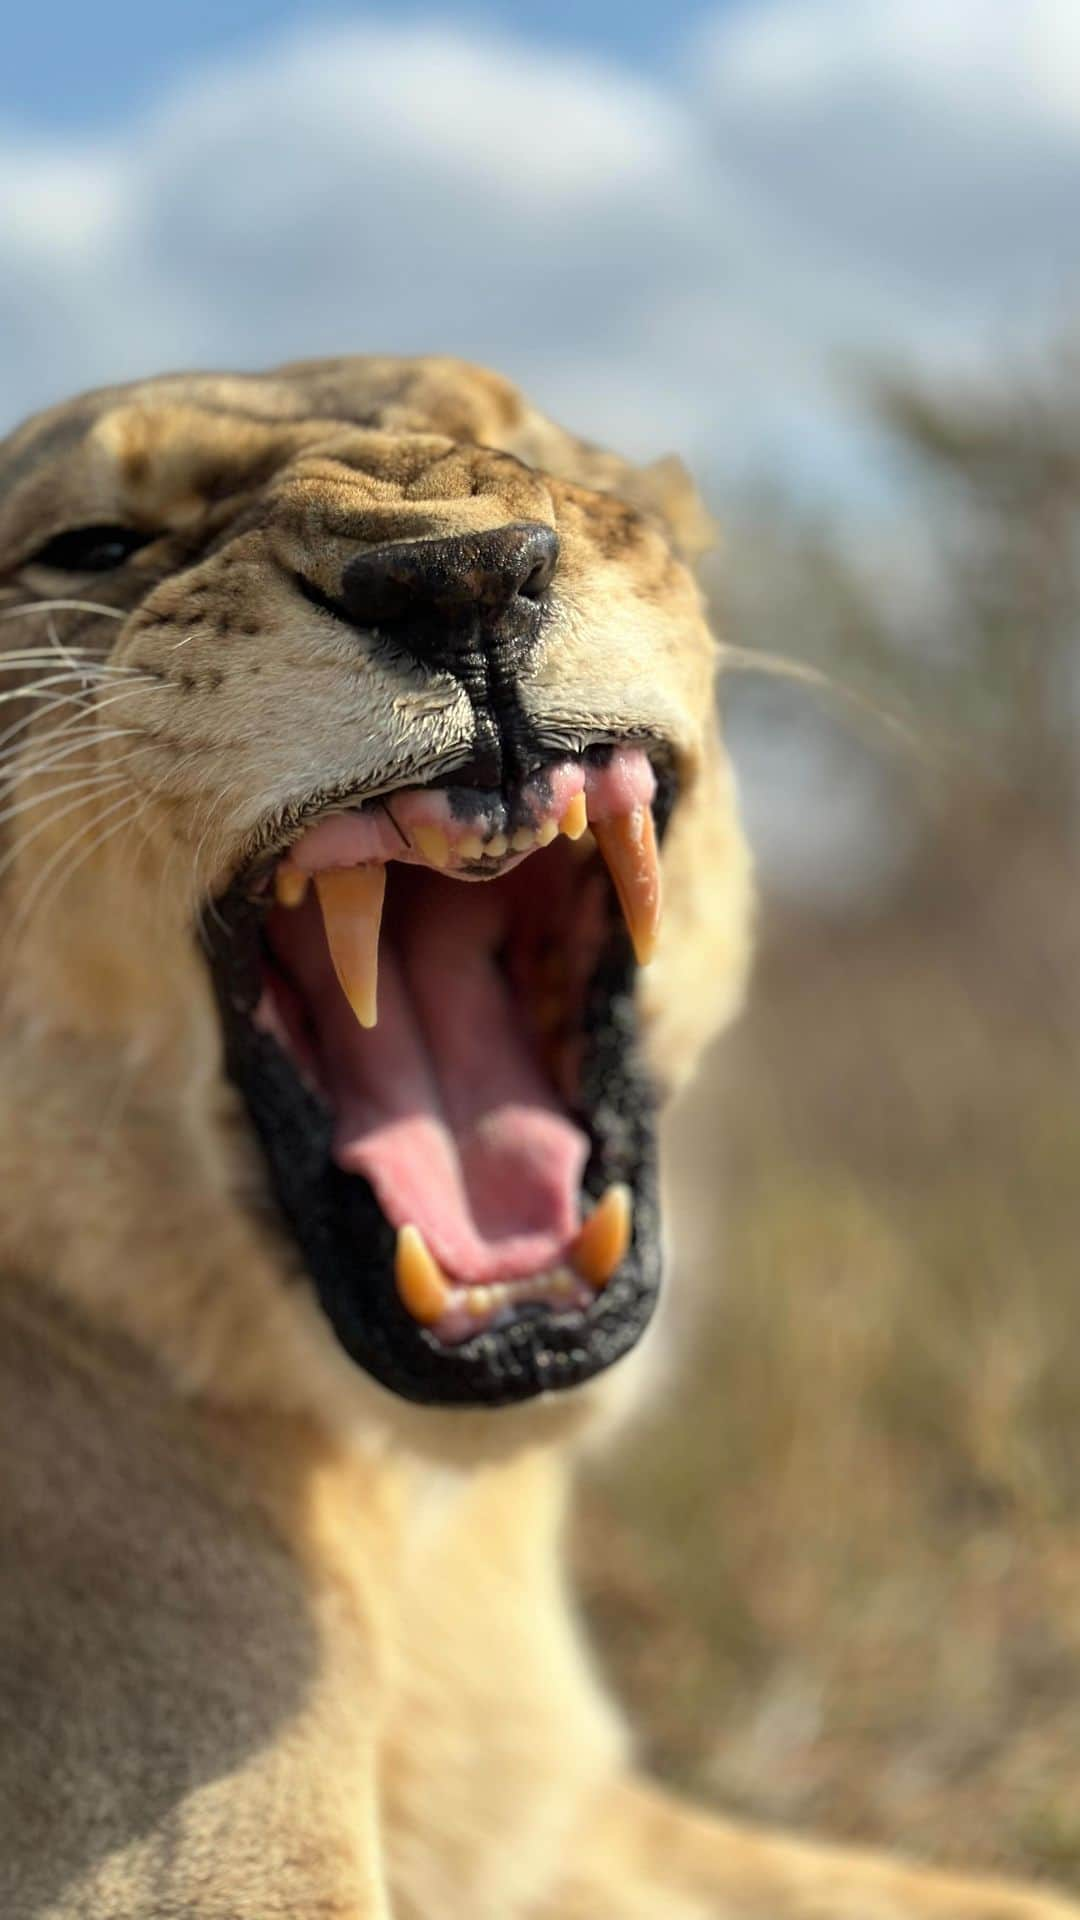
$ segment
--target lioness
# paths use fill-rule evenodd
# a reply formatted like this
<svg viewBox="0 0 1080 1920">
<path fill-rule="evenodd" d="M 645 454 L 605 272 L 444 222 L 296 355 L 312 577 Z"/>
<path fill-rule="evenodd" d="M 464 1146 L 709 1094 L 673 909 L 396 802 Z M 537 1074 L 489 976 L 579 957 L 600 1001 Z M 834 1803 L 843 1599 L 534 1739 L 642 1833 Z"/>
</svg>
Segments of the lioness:
<svg viewBox="0 0 1080 1920">
<path fill-rule="evenodd" d="M 595 1681 L 562 1585 L 559 1545 L 566 1479 L 582 1438 L 627 1398 L 661 1279 L 653 1113 L 739 1000 L 748 948 L 748 867 L 714 723 L 714 652 L 691 571 L 705 516 L 674 462 L 640 472 L 550 425 L 502 379 L 450 360 L 353 359 L 291 366 L 269 377 L 171 377 L 93 394 L 33 419 L 0 445 L 0 631 L 3 637 L 2 1365 L 3 1501 L 0 1513 L 0 1908 L 5 1919 L 182 1920 L 716 1920 L 720 1916 L 1063 1918 L 1063 1901 L 753 1834 L 682 1807 L 633 1776 L 619 1720 Z"/>
</svg>

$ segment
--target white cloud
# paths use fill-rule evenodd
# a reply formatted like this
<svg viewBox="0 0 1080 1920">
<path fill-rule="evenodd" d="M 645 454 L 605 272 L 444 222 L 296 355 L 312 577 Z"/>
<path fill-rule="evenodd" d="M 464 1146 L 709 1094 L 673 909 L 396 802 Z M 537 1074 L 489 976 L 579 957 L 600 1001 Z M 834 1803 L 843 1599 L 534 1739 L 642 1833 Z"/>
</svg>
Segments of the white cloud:
<svg viewBox="0 0 1080 1920">
<path fill-rule="evenodd" d="M 1057 124 L 1075 140 L 1080 139 L 1080 14 L 1069 0 L 905 0 L 901 7 L 892 0 L 755 0 L 754 8 L 725 15 L 714 37 L 725 86 L 740 94 L 747 105 L 800 113 L 811 99 L 832 99 L 850 88 L 880 96 L 884 87 L 915 102 L 926 102 L 947 115 L 999 116 L 1009 123 Z"/>
<path fill-rule="evenodd" d="M 569 51 L 540 52 L 506 36 L 426 25 L 321 26 L 205 75 L 105 143 L 0 143 L 0 424 L 75 387 L 185 363 L 251 366 L 318 351 L 451 349 L 504 367 L 574 425 L 643 453 L 679 446 L 723 472 L 778 466 L 805 484 L 861 490 L 873 471 L 831 378 L 837 356 L 854 349 L 961 363 L 1050 319 L 1072 287 L 1080 245 L 1073 213 L 1080 187 L 1080 15 L 1066 0 L 763 0 L 719 15 L 676 81 L 637 76 Z"/>
<path fill-rule="evenodd" d="M 956 356 L 1015 338 L 1076 297 L 1080 245 L 1073 213 L 1080 190 L 1080 12 L 1071 0 L 764 0 L 716 20 L 699 49 L 704 101 L 717 131 L 717 161 L 785 223 L 797 253 L 862 284 L 835 336 L 845 345 L 864 323 L 870 338 L 933 355 Z"/>
</svg>

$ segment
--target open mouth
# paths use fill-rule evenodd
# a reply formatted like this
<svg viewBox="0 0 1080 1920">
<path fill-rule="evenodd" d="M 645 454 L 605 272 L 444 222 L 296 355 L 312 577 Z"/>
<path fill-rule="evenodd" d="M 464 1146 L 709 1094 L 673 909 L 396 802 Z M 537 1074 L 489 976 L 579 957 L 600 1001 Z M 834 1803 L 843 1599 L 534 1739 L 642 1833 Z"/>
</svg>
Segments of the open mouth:
<svg viewBox="0 0 1080 1920">
<path fill-rule="evenodd" d="M 272 1187 L 336 1334 L 351 1357 L 385 1386 L 414 1402 L 497 1405 L 583 1382 L 632 1347 L 649 1320 L 660 1281 L 652 1091 L 636 1049 L 635 970 L 651 957 L 661 912 L 654 814 L 662 827 L 674 790 L 660 754 L 619 741 L 547 761 L 511 791 L 469 785 L 467 768 L 446 784 L 407 788 L 307 817 L 282 851 L 256 861 L 217 905 L 207 934 L 225 1031 L 228 1070 L 244 1097 L 268 1164 Z"/>
</svg>

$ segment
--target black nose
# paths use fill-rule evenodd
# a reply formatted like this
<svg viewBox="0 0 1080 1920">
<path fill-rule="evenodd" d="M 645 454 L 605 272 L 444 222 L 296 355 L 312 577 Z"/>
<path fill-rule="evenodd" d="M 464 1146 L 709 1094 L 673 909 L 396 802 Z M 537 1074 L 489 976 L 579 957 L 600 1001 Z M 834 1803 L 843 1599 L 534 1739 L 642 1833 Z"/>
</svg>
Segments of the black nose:
<svg viewBox="0 0 1080 1920">
<path fill-rule="evenodd" d="M 519 523 L 483 533 L 389 543 L 362 551 L 345 567 L 341 584 L 341 602 L 351 621 L 360 626 L 477 614 L 500 615 L 518 601 L 539 601 L 551 584 L 559 558 L 559 540 L 554 530 L 540 523 Z"/>
</svg>

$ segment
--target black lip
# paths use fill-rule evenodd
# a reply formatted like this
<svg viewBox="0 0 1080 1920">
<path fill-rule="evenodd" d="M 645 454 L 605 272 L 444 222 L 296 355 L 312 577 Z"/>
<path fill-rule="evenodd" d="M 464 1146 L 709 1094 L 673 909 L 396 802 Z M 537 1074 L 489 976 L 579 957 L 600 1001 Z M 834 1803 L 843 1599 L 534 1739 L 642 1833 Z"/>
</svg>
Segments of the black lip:
<svg viewBox="0 0 1080 1920">
<path fill-rule="evenodd" d="M 477 790 L 484 792 L 482 764 L 471 758 L 463 763 L 456 755 L 451 765 L 440 768 L 399 766 L 388 783 L 362 789 L 350 783 L 309 791 L 270 814 L 249 834 L 233 871 L 237 885 L 249 884 L 268 869 L 307 829 L 329 814 L 392 802 L 395 793 L 406 787 L 450 788 L 452 807 L 458 795 L 471 814 L 478 810 Z M 637 745 L 647 752 L 658 782 L 654 808 L 658 837 L 662 835 L 677 789 L 671 748 L 664 739 L 646 730 L 613 737 L 568 727 L 564 733 L 534 730 L 528 764 L 520 778 L 495 783 L 511 820 L 531 825 L 531 817 L 520 801 L 524 784 L 538 785 L 548 767 L 569 757 L 580 757 L 587 763 L 605 765 L 617 745 Z"/>
<path fill-rule="evenodd" d="M 645 1330 L 656 1304 L 661 1276 L 654 1090 L 638 1050 L 634 989 L 637 970 L 624 929 L 616 916 L 590 986 L 585 1014 L 580 1113 L 592 1144 L 583 1187 L 595 1199 L 615 1180 L 629 1185 L 634 1201 L 633 1243 L 618 1273 L 585 1312 L 561 1313 L 536 1306 L 451 1347 L 413 1321 L 398 1298 L 393 1276 L 395 1234 L 364 1177 L 341 1172 L 331 1157 L 332 1116 L 272 1037 L 256 1028 L 250 1017 L 259 992 L 259 926 L 262 908 L 241 879 L 217 903 L 204 933 L 222 1018 L 227 1074 L 241 1093 L 266 1160 L 272 1192 L 284 1225 L 298 1245 L 326 1316 L 348 1355 L 380 1384 L 409 1401 L 436 1406 L 502 1406 L 581 1385 L 630 1351 Z M 673 798 L 673 783 L 661 777 L 655 813 L 661 833 Z"/>
</svg>

